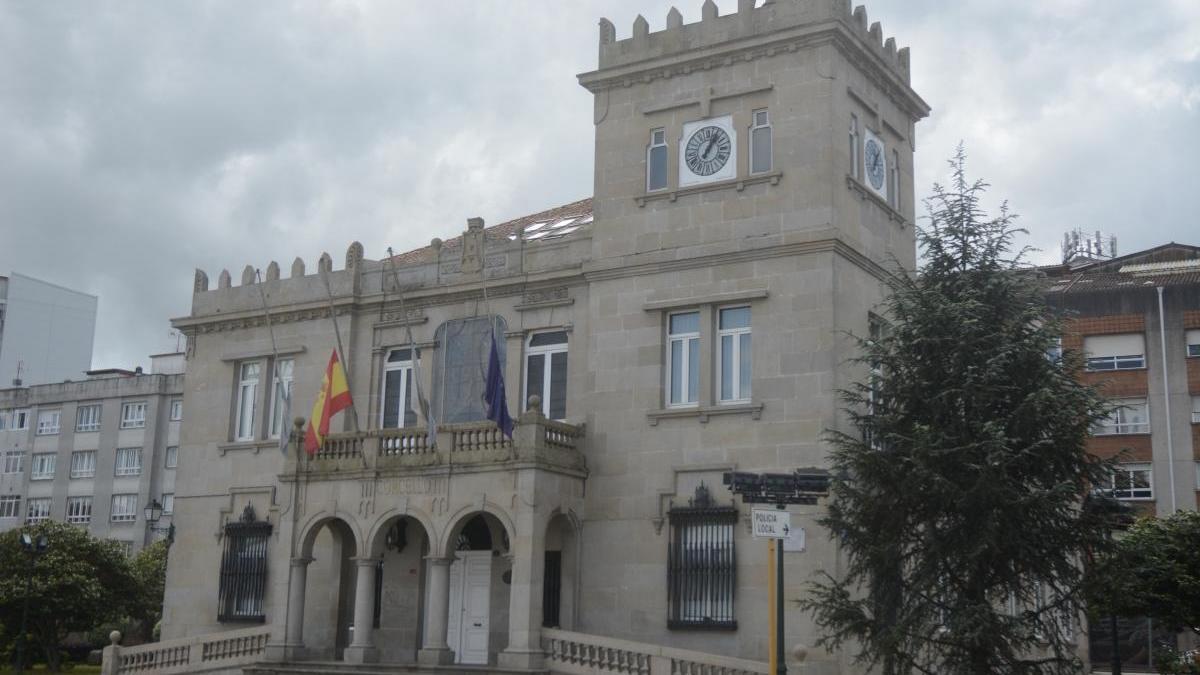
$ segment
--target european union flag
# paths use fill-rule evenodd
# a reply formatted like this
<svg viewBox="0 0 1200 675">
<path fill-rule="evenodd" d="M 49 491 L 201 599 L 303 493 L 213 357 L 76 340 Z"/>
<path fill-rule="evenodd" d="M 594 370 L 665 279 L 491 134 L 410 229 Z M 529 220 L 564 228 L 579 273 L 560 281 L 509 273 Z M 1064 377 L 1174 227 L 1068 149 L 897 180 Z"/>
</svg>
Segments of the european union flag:
<svg viewBox="0 0 1200 675">
<path fill-rule="evenodd" d="M 513 421 L 507 408 L 503 375 L 496 343 L 494 327 L 492 331 L 484 398 L 486 404 L 487 418 L 493 421 L 506 436 L 511 439 L 513 435 Z"/>
</svg>

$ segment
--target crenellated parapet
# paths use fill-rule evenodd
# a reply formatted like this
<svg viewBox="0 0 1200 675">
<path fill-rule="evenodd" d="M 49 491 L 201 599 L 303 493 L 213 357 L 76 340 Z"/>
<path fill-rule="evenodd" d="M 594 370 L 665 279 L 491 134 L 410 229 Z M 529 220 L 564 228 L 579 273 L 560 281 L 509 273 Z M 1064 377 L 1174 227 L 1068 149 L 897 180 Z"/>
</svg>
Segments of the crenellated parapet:
<svg viewBox="0 0 1200 675">
<path fill-rule="evenodd" d="M 701 9 L 701 21 L 685 24 L 679 11 L 673 6 L 666 16 L 666 29 L 651 33 L 648 21 L 640 15 L 634 20 L 630 37 L 618 40 L 614 23 L 601 18 L 599 30 L 599 71 L 581 76 L 581 82 L 591 90 L 677 76 L 729 64 L 736 60 L 746 60 L 795 50 L 807 40 L 816 40 L 834 30 L 871 55 L 877 66 L 907 85 L 911 78 L 908 48 L 897 49 L 894 37 L 885 39 L 879 22 L 869 23 L 866 9 L 862 6 L 852 8 L 851 0 L 767 0 L 759 7 L 754 0 L 739 0 L 737 12 L 722 16 L 713 0 L 706 0 Z"/>
</svg>

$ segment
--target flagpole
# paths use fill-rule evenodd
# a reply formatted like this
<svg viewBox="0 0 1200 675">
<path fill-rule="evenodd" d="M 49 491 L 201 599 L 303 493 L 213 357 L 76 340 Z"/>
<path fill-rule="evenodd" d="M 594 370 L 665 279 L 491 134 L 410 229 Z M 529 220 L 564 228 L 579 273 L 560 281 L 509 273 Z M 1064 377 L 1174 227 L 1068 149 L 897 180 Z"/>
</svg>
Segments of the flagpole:
<svg viewBox="0 0 1200 675">
<path fill-rule="evenodd" d="M 279 370 L 280 359 L 273 327 L 260 270 L 256 269 L 255 271 L 260 298 L 262 303 L 272 348 L 273 361 L 272 366 L 272 408 L 270 412 L 272 417 L 268 424 L 268 430 L 273 423 L 276 412 L 274 408 L 274 399 L 275 389 L 281 387 L 282 382 L 279 377 Z M 286 457 L 287 446 L 290 441 L 291 428 L 290 427 L 291 421 L 287 419 L 290 415 L 290 401 L 291 393 L 284 387 L 282 393 L 284 408 L 280 415 L 280 448 Z"/>
<path fill-rule="evenodd" d="M 395 266 L 393 249 L 389 246 L 387 250 L 388 254 L 388 267 L 392 277 L 395 289 L 399 297 L 401 318 L 405 328 L 413 367 L 410 371 L 410 377 L 415 385 L 418 408 L 425 419 L 430 447 L 436 447 L 437 431 L 437 423 L 430 404 L 422 393 L 420 379 L 420 371 L 417 356 L 417 350 L 406 309 L 405 298 Z M 386 283 L 381 284 L 386 290 Z"/>
<path fill-rule="evenodd" d="M 336 315 L 336 310 L 328 278 L 328 272 L 321 270 L 320 275 L 325 289 L 333 323 L 339 360 L 341 361 L 343 373 L 346 379 L 347 389 L 351 392 L 350 399 L 351 417 L 355 433 L 360 431 L 356 405 L 353 400 L 353 390 L 349 373 L 350 368 L 345 358 L 343 345 L 340 334 L 340 330 Z"/>
</svg>

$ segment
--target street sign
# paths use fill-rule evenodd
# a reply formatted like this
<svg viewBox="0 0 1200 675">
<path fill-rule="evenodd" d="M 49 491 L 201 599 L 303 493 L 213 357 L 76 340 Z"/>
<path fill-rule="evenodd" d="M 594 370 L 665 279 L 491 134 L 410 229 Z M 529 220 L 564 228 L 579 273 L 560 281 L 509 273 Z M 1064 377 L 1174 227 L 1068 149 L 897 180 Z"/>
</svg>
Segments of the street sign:
<svg viewBox="0 0 1200 675">
<path fill-rule="evenodd" d="M 787 537 L 783 542 L 784 552 L 804 552 L 806 549 L 806 533 L 804 527 L 791 527 Z"/>
<path fill-rule="evenodd" d="M 752 529 L 754 538 L 786 539 L 790 531 L 790 515 L 786 510 L 752 509 Z"/>
</svg>

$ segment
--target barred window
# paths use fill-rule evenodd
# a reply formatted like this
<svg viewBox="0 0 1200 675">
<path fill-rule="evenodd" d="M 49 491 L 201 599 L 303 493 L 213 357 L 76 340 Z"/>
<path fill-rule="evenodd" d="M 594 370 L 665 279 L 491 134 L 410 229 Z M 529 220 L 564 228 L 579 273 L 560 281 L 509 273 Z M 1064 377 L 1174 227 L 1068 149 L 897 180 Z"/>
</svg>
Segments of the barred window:
<svg viewBox="0 0 1200 675">
<path fill-rule="evenodd" d="M 91 478 L 95 476 L 96 460 L 96 451 L 76 451 L 72 453 L 71 462 L 70 475 L 71 479 Z"/>
<path fill-rule="evenodd" d="M 81 405 L 77 410 L 77 417 L 76 432 L 85 432 L 98 431 L 100 428 L 102 406 L 98 404 L 91 404 L 89 405 Z"/>
<path fill-rule="evenodd" d="M 79 496 L 77 497 L 68 497 L 67 502 L 67 512 L 66 519 L 68 523 L 77 524 L 86 524 L 90 522 L 92 513 L 92 506 L 93 498 L 90 496 Z"/>
<path fill-rule="evenodd" d="M 120 425 L 120 429 L 144 428 L 146 415 L 146 402 L 137 402 L 135 403 L 125 403 L 122 408 L 122 415 Z"/>
<path fill-rule="evenodd" d="M 19 495 L 5 495 L 0 497 L 0 518 L 18 518 L 20 514 L 21 498 Z"/>
<path fill-rule="evenodd" d="M 48 519 L 50 515 L 51 503 L 51 498 L 32 498 L 27 500 L 26 505 L 26 523 L 32 524 L 44 521 Z"/>
<path fill-rule="evenodd" d="M 670 531 L 668 558 L 669 629 L 736 630 L 734 603 L 736 587 L 736 561 L 734 541 L 734 530 L 737 520 L 737 509 L 733 506 L 719 506 L 712 498 L 706 486 L 701 483 L 687 507 L 673 507 L 669 512 Z"/>
<path fill-rule="evenodd" d="M 248 504 L 237 522 L 226 523 L 224 530 L 225 547 L 221 565 L 219 588 L 219 622 L 265 622 L 264 601 L 266 588 L 268 544 L 273 525 L 268 522 L 257 520 L 253 507 Z"/>
<path fill-rule="evenodd" d="M 138 476 L 141 472 L 141 448 L 118 448 L 116 454 L 116 458 L 114 476 Z"/>
<path fill-rule="evenodd" d="M 134 522 L 137 518 L 137 494 L 113 494 L 111 503 L 110 520 L 113 522 Z"/>
</svg>

